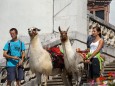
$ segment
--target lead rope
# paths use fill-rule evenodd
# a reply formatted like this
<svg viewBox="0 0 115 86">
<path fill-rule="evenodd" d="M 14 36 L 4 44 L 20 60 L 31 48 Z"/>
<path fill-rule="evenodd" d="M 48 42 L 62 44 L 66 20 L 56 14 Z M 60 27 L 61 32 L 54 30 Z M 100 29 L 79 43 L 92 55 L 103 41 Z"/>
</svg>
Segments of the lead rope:
<svg viewBox="0 0 115 86">
<path fill-rule="evenodd" d="M 27 66 L 28 63 L 29 61 L 29 53 L 31 41 L 30 39 L 28 50 L 27 53 L 27 57 L 25 61 Z"/>
</svg>

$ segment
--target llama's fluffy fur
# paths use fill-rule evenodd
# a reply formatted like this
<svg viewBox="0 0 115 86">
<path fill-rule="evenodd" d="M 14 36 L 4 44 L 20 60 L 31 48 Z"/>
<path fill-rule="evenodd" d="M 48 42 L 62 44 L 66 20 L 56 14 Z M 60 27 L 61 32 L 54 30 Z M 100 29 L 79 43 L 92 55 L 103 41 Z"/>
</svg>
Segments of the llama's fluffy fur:
<svg viewBox="0 0 115 86">
<path fill-rule="evenodd" d="M 32 71 L 32 72 L 37 73 L 38 72 L 42 74 L 50 75 L 52 72 L 52 67 L 53 69 L 52 64 L 52 63 L 50 55 L 46 50 L 42 48 L 42 46 L 40 42 L 40 40 L 38 36 L 37 34 L 34 38 L 34 39 L 31 40 L 30 49 L 30 58 L 31 56 L 30 60 L 29 64 L 30 62 L 30 67 Z"/>
<path fill-rule="evenodd" d="M 84 61 L 83 60 L 81 56 L 75 52 L 74 52 L 70 43 L 69 39 L 67 39 L 66 42 L 63 43 L 62 41 L 62 46 L 64 50 L 64 61 L 66 69 L 71 72 L 75 72 L 78 71 L 79 67 L 82 67 L 83 69 L 83 64 L 79 64 L 79 63 Z"/>
<path fill-rule="evenodd" d="M 54 75 L 61 74 L 62 78 L 63 81 L 65 86 L 70 86 L 68 85 L 72 83 L 69 79 L 68 81 L 66 76 L 67 74 L 65 68 L 63 70 L 59 68 L 57 68 L 53 69 L 52 61 L 49 53 L 44 49 L 43 49 L 42 45 L 40 41 L 39 35 L 38 35 L 37 31 L 41 31 L 39 29 L 35 28 L 31 29 L 33 30 L 28 29 L 28 30 L 30 37 L 31 41 L 30 46 L 30 61 L 29 59 L 30 66 L 30 70 L 31 68 L 32 72 L 36 74 L 38 83 L 40 86 L 42 85 L 41 80 L 41 76 L 42 74 L 46 76 L 45 83 L 44 85 L 47 86 L 47 76 L 52 75 Z"/>
</svg>

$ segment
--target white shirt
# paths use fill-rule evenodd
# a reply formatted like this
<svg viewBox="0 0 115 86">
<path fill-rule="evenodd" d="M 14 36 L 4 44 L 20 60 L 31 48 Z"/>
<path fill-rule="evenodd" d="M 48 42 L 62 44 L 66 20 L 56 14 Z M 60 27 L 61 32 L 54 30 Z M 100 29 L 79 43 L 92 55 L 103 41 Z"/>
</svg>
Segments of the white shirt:
<svg viewBox="0 0 115 86">
<path fill-rule="evenodd" d="M 90 45 L 90 53 L 93 53 L 97 48 L 99 44 L 99 42 L 101 39 L 97 40 L 99 41 L 94 42 L 93 41 Z"/>
</svg>

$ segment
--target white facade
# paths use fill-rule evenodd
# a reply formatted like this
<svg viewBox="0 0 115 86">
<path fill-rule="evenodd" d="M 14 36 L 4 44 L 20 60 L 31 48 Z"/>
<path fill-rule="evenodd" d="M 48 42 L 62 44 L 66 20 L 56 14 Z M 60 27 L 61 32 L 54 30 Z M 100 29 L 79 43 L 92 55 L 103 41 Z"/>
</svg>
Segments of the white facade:
<svg viewBox="0 0 115 86">
<path fill-rule="evenodd" d="M 10 39 L 9 30 L 10 28 L 14 27 L 18 29 L 19 33 L 19 35 L 28 35 L 27 30 L 28 28 L 33 26 L 37 27 L 41 29 L 41 33 L 51 33 L 53 30 L 58 31 L 58 26 L 60 26 L 64 28 L 66 28 L 70 26 L 70 30 L 68 31 L 77 31 L 83 34 L 87 34 L 87 0 L 0 0 L 0 37 L 0 58 L 2 58 L 2 50 L 5 43 Z"/>
<path fill-rule="evenodd" d="M 87 32 L 87 0 L 54 0 L 54 28 L 57 32 L 57 27 L 60 26 L 64 28 L 70 27 L 70 30 L 68 31 L 77 31 L 81 33 L 86 34 Z"/>
<path fill-rule="evenodd" d="M 18 29 L 19 33 L 19 35 L 28 35 L 27 29 L 30 27 L 35 26 L 42 29 L 42 32 L 46 32 L 48 33 L 52 32 L 52 21 L 53 9 L 52 11 L 53 1 L 51 0 L 0 0 L 0 31 L 1 29 L 0 34 L 0 59 L 2 56 L 2 50 L 4 45 L 7 41 L 8 40 L 10 39 L 9 30 L 10 28 L 14 27 Z"/>
</svg>

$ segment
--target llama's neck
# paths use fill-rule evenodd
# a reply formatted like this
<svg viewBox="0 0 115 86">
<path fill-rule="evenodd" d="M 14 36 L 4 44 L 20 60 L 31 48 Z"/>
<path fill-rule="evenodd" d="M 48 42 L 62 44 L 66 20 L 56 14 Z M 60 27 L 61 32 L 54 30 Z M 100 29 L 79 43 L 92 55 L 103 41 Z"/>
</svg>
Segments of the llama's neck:
<svg viewBox="0 0 115 86">
<path fill-rule="evenodd" d="M 79 56 L 79 54 L 76 55 L 76 54 L 73 50 L 72 46 L 69 39 L 65 42 L 62 42 L 62 45 L 64 53 L 64 61 L 66 70 L 72 72 L 73 71 L 77 71 L 78 69 L 78 67 L 77 67 L 79 63 L 79 62 L 83 61 L 82 57 L 78 58 Z"/>
<path fill-rule="evenodd" d="M 64 56 L 68 57 L 66 58 L 72 58 L 70 59 L 74 58 L 73 55 L 74 57 L 74 52 L 72 48 L 72 46 L 69 39 L 68 38 L 66 42 L 62 42 L 62 46 L 64 51 Z"/>
<path fill-rule="evenodd" d="M 69 68 L 74 66 L 75 58 L 75 54 L 73 50 L 69 39 L 65 42 L 62 42 L 62 45 L 64 53 L 64 60 L 65 66 L 68 72 L 69 71 L 70 71 L 72 70 Z M 70 70 L 69 70 L 69 69 L 70 69 Z"/>
<path fill-rule="evenodd" d="M 64 50 L 64 52 L 67 52 L 69 49 L 69 51 L 73 51 L 72 48 L 69 38 L 68 40 L 67 38 L 66 42 L 62 42 L 62 46 Z"/>
<path fill-rule="evenodd" d="M 34 48 L 39 49 L 43 49 L 42 45 L 40 41 L 40 39 L 38 35 L 35 36 L 35 37 L 31 39 L 31 47 Z"/>
</svg>

